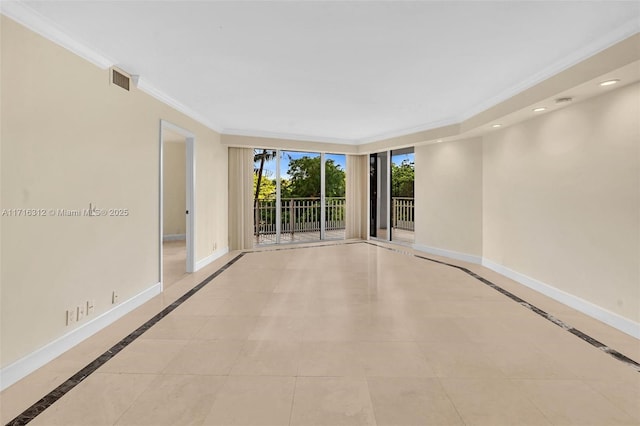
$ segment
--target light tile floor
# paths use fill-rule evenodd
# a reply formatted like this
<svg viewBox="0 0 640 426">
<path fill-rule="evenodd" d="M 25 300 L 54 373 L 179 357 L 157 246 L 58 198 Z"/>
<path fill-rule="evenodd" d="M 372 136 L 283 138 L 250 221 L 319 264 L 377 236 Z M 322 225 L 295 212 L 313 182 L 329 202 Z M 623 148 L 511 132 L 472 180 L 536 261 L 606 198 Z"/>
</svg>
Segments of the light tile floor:
<svg viewBox="0 0 640 426">
<path fill-rule="evenodd" d="M 490 425 L 640 425 L 640 373 L 557 326 L 459 270 L 365 243 L 332 244 L 248 253 L 31 422 L 36 425 Z M 198 273 L 185 276 L 162 294 L 0 394 L 1 418 L 3 425 L 232 258 L 233 252 Z M 479 266 L 440 259 L 466 267 L 634 359 L 640 359 L 640 342 Z"/>
<path fill-rule="evenodd" d="M 165 289 L 186 276 L 186 240 L 175 240 L 171 241 L 163 241 L 163 285 Z"/>
</svg>

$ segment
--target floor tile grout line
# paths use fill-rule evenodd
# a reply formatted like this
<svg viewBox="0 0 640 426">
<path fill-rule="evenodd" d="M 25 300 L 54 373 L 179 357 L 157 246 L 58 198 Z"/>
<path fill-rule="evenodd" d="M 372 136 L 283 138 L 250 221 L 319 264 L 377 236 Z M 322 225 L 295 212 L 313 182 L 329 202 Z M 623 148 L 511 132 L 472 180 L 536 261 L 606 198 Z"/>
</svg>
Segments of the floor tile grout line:
<svg viewBox="0 0 640 426">
<path fill-rule="evenodd" d="M 363 241 L 363 243 L 401 254 L 407 255 L 458 269 L 462 271 L 526 308 L 579 338 L 623 363 L 640 372 L 640 363 L 611 348 L 605 344 L 592 337 L 530 303 L 485 278 L 466 268 L 461 266 L 434 259 L 424 256 L 374 243 L 369 241 Z"/>
<path fill-rule="evenodd" d="M 228 262 L 158 313 L 110 348 L 49 393 L 26 409 L 20 414 L 6 424 L 6 426 L 15 426 L 28 424 L 39 415 L 79 384 L 123 349 L 143 334 L 158 322 L 178 307 L 215 278 L 243 257 L 245 253 L 241 252 Z"/>
<path fill-rule="evenodd" d="M 288 425 L 291 426 L 291 425 L 293 418 L 293 412 L 295 401 L 295 397 L 297 386 L 298 377 L 297 373 L 294 379 L 294 386 L 291 401 L 291 406 L 289 416 L 289 420 Z"/>
<path fill-rule="evenodd" d="M 144 333 L 155 324 L 174 310 L 245 255 L 251 253 L 326 247 L 342 245 L 364 244 L 440 264 L 458 269 L 475 278 L 481 282 L 513 300 L 519 304 L 599 349 L 640 372 L 640 364 L 592 337 L 544 311 L 468 269 L 464 267 L 386 246 L 369 241 L 345 241 L 331 244 L 315 244 L 310 246 L 278 248 L 263 250 L 246 250 L 241 252 L 220 268 L 184 294 L 179 298 L 124 338 L 119 342 L 20 414 L 10 421 L 7 426 L 27 424 L 94 372 L 101 366 Z"/>
</svg>

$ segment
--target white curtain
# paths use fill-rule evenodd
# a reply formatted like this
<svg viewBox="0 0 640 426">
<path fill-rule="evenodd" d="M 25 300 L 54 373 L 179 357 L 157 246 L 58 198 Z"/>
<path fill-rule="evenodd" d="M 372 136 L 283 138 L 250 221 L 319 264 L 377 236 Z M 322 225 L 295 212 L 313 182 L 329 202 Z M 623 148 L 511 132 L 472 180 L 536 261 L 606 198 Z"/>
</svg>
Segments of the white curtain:
<svg viewBox="0 0 640 426">
<path fill-rule="evenodd" d="M 253 202 L 253 149 L 247 148 L 231 148 L 229 150 L 229 244 L 231 250 L 240 250 L 253 248 L 254 223 Z"/>
<path fill-rule="evenodd" d="M 368 155 L 347 155 L 346 172 L 346 222 L 345 239 L 355 238 L 366 239 L 367 235 L 367 192 L 368 166 Z"/>
</svg>

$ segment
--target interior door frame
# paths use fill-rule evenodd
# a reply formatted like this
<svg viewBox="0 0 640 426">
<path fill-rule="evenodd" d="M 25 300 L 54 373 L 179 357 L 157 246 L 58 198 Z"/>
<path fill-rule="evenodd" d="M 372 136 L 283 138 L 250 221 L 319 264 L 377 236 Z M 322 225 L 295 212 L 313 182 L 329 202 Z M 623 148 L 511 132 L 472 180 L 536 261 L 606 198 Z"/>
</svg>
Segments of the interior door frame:
<svg viewBox="0 0 640 426">
<path fill-rule="evenodd" d="M 179 134 L 185 138 L 185 142 L 186 174 L 185 178 L 186 186 L 186 250 L 187 254 L 186 263 L 186 273 L 196 272 L 195 255 L 195 226 L 196 222 L 195 197 L 195 135 L 191 132 L 166 120 L 160 119 L 159 142 L 159 225 L 159 281 L 163 287 L 163 208 L 164 196 L 163 192 L 164 188 L 163 182 L 164 172 L 164 135 L 167 130 Z"/>
</svg>

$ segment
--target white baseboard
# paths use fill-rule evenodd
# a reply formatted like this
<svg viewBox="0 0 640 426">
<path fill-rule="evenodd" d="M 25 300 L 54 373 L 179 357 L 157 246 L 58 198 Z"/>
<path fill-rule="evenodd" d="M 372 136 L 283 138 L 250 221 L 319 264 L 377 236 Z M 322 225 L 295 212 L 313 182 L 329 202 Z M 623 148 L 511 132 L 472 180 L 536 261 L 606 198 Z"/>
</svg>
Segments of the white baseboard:
<svg viewBox="0 0 640 426">
<path fill-rule="evenodd" d="M 186 240 L 186 234 L 166 234 L 168 235 L 163 235 L 163 241 L 169 241 Z"/>
<path fill-rule="evenodd" d="M 229 247 L 225 247 L 220 249 L 216 250 L 208 256 L 196 262 L 195 271 L 197 271 L 208 265 L 229 252 Z"/>
<path fill-rule="evenodd" d="M 463 253 L 450 250 L 433 247 L 428 246 L 420 244 L 413 244 L 413 249 L 435 255 L 446 257 L 462 261 L 477 264 L 482 264 L 482 257 L 480 256 Z"/>
<path fill-rule="evenodd" d="M 54 359 L 92 335 L 109 325 L 157 295 L 161 293 L 161 284 L 157 283 L 148 288 L 137 295 L 117 305 L 108 311 L 90 320 L 51 342 L 0 370 L 0 390 L 3 390 Z"/>
<path fill-rule="evenodd" d="M 483 266 L 553 299 L 619 330 L 636 338 L 640 339 L 640 324 L 613 312 L 607 310 L 588 301 L 511 269 L 485 258 L 481 261 Z"/>
</svg>

